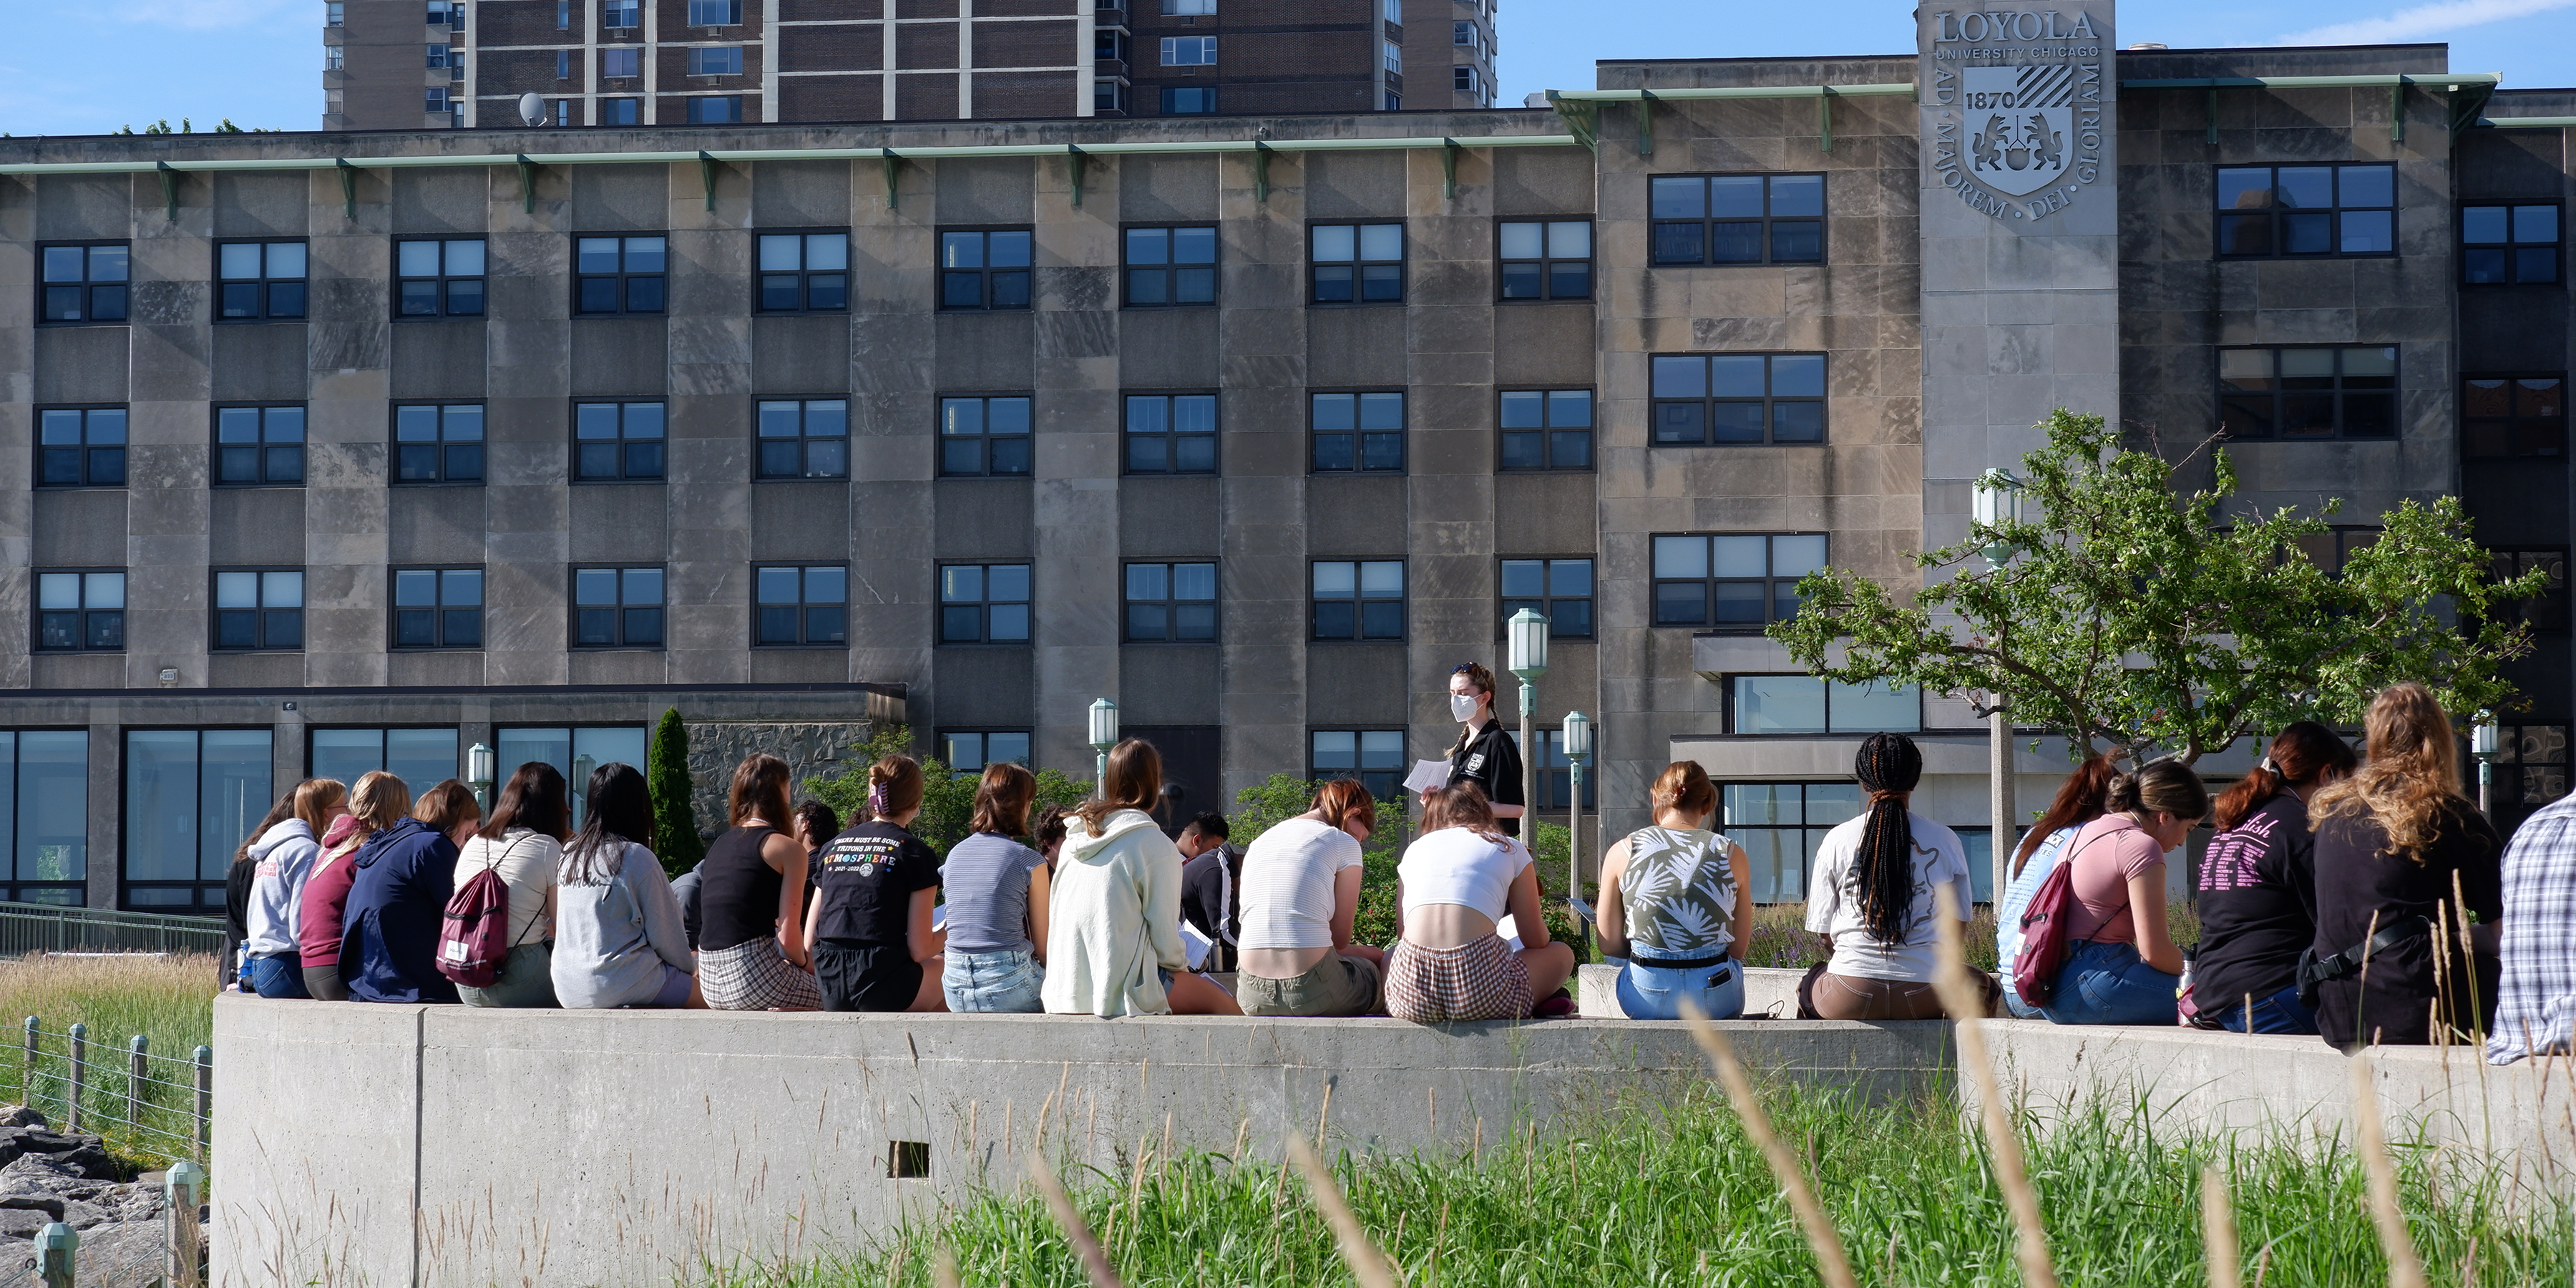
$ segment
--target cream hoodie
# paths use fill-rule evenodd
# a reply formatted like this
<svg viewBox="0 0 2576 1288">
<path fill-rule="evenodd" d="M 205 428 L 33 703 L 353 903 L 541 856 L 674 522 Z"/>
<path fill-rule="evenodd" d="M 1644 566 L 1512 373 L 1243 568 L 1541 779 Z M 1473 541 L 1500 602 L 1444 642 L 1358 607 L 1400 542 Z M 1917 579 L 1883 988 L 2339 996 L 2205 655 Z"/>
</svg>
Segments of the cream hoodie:
<svg viewBox="0 0 2576 1288">
<path fill-rule="evenodd" d="M 1099 1015 L 1168 1014 L 1170 1009 L 1158 968 L 1179 972 L 1187 969 L 1187 956 L 1179 934 L 1182 855 L 1145 812 L 1121 809 L 1104 820 L 1104 836 L 1093 837 L 1080 819 L 1071 819 L 1052 884 L 1043 1004 L 1048 1013 Z"/>
</svg>

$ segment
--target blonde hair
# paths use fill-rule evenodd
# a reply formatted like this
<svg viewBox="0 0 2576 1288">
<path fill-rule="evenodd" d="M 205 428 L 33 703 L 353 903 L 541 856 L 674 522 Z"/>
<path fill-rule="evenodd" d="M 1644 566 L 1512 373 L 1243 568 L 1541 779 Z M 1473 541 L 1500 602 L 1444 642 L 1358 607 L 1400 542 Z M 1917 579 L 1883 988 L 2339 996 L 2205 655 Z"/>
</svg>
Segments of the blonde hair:
<svg viewBox="0 0 2576 1288">
<path fill-rule="evenodd" d="M 375 770 L 363 775 L 350 792 L 350 812 L 357 820 L 357 837 L 363 838 L 396 824 L 408 814 L 412 803 L 407 784 L 399 776 L 384 770 Z"/>
<path fill-rule="evenodd" d="M 2419 683 L 2404 682 L 2380 691 L 2365 718 L 2367 760 L 2351 774 L 2319 790 L 2311 802 L 2311 827 L 2320 828 L 2328 819 L 2365 816 L 2379 824 L 2386 834 L 2385 854 L 2401 854 L 2421 866 L 2424 851 L 2437 837 L 2442 816 L 2451 806 L 2468 804 L 2459 789 L 2458 751 L 2454 729 L 2429 690 Z"/>
<path fill-rule="evenodd" d="M 347 787 L 337 779 L 307 779 L 295 789 L 293 815 L 308 824 L 318 840 L 327 828 L 329 811 L 342 805 L 347 798 Z"/>
</svg>

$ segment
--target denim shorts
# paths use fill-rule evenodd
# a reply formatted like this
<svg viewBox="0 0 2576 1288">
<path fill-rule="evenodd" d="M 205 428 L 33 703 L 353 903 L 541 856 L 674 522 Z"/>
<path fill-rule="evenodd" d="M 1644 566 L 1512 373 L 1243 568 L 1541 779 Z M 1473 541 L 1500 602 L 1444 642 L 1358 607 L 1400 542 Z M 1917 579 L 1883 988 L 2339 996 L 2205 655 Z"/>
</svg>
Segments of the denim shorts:
<svg viewBox="0 0 2576 1288">
<path fill-rule="evenodd" d="M 947 952 L 940 984 L 950 1011 L 961 1013 L 1037 1013 L 1043 1010 L 1040 994 L 1045 972 L 1028 950 L 1009 950 L 986 953 Z"/>
<path fill-rule="evenodd" d="M 1740 963 L 1731 961 L 1697 967 L 1675 968 L 1632 958 L 1618 971 L 1614 991 L 1623 1014 L 1632 1019 L 1673 1020 L 1682 1018 L 1681 1002 L 1688 999 L 1710 1019 L 1736 1019 L 1744 1009 L 1744 983 Z"/>
</svg>

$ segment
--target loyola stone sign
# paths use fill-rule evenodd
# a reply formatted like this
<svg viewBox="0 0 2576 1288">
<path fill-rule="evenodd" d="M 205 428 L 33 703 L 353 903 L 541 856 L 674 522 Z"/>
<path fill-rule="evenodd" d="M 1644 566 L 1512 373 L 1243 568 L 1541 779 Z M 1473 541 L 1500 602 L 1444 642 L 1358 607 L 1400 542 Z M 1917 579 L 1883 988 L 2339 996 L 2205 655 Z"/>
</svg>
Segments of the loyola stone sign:
<svg viewBox="0 0 2576 1288">
<path fill-rule="evenodd" d="M 2015 220 L 2042 219 L 2074 202 L 2104 177 L 2112 89 L 2107 14 L 2098 26 L 2091 12 L 2079 9 L 1965 11 L 1928 9 L 1917 15 L 1925 22 L 1921 99 L 1927 126 L 1926 153 L 1942 185 L 1969 206 L 1994 218 Z"/>
</svg>

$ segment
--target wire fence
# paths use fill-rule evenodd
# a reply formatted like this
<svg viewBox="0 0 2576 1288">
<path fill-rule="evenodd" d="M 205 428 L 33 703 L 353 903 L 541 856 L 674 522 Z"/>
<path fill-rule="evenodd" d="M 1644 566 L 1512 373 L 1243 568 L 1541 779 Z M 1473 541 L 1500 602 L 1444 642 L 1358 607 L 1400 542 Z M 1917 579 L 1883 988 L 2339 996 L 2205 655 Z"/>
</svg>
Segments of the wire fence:
<svg viewBox="0 0 2576 1288">
<path fill-rule="evenodd" d="M 111 1152 L 141 1162 L 207 1161 L 210 1136 L 213 1068 L 211 1048 L 201 1045 L 183 1057 L 152 1052 L 145 1035 L 134 1035 L 120 1044 L 97 1042 L 79 1022 L 62 1031 L 47 1030 L 36 1016 L 28 1016 L 22 1024 L 19 1059 L 13 1062 L 16 1101 L 42 1112 L 58 1131 L 96 1133 Z"/>
<path fill-rule="evenodd" d="M 227 934 L 221 919 L 127 912 L 0 901 L 0 959 L 36 953 L 137 952 L 201 954 L 220 957 L 226 950 Z"/>
</svg>

